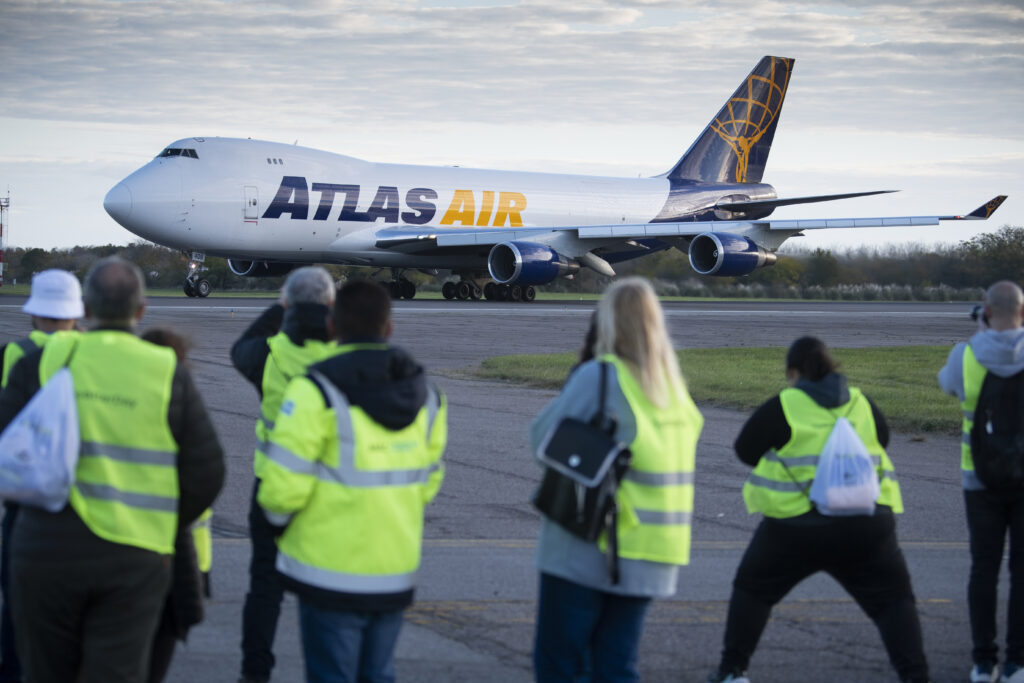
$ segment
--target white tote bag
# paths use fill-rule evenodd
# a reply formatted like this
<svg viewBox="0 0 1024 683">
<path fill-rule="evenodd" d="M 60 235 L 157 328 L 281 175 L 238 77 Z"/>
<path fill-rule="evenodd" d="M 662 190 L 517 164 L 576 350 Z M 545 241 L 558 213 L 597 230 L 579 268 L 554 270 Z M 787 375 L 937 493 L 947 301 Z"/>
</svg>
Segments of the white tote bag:
<svg viewBox="0 0 1024 683">
<path fill-rule="evenodd" d="M 847 418 L 839 416 L 820 455 L 815 478 L 810 489 L 809 497 L 821 514 L 831 516 L 870 515 L 874 513 L 876 501 L 880 493 L 879 479 L 869 453 Z"/>
<path fill-rule="evenodd" d="M 67 502 L 77 465 L 80 445 L 79 427 L 72 376 L 68 367 L 62 367 L 32 398 L 0 435 L 0 498 L 20 503 L 32 505 L 54 512 L 61 510 Z"/>
</svg>

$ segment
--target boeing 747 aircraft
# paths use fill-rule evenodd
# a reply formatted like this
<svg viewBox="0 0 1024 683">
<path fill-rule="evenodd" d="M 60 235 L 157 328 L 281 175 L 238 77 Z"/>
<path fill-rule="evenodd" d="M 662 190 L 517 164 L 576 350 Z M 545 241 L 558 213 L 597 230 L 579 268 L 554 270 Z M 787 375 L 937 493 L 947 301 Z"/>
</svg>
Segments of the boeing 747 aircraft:
<svg viewBox="0 0 1024 683">
<path fill-rule="evenodd" d="M 586 268 L 614 276 L 613 264 L 672 247 L 688 252 L 691 268 L 703 275 L 738 276 L 775 262 L 777 249 L 786 239 L 811 229 L 935 225 L 941 220 L 987 219 L 1006 198 L 1000 195 L 967 215 L 801 220 L 768 220 L 775 207 L 877 194 L 883 191 L 782 198 L 762 178 L 795 60 L 767 55 L 754 68 L 679 161 L 667 172 L 651 178 L 617 178 L 374 163 L 304 147 L 255 140 L 195 137 L 178 140 L 110 190 L 104 201 L 105 210 L 122 226 L 145 239 L 184 251 L 192 257 L 183 289 L 188 296 L 208 296 L 211 288 L 197 267 L 207 254 L 227 257 L 230 269 L 240 276 L 278 276 L 302 264 L 331 263 L 391 269 L 390 291 L 394 297 L 413 298 L 416 288 L 403 274 L 412 268 L 435 274 L 448 271 L 459 278 L 443 284 L 445 298 L 533 301 L 536 287 Z"/>
</svg>

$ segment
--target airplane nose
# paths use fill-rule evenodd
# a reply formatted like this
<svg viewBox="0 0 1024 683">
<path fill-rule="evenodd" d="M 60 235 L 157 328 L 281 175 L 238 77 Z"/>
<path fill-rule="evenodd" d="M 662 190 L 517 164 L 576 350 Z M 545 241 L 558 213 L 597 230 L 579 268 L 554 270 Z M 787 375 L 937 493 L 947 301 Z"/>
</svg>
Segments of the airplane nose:
<svg viewBox="0 0 1024 683">
<path fill-rule="evenodd" d="M 120 224 L 125 225 L 132 212 L 133 204 L 133 200 L 131 190 L 122 182 L 119 183 L 107 193 L 103 205 L 108 214 L 116 221 Z"/>
</svg>

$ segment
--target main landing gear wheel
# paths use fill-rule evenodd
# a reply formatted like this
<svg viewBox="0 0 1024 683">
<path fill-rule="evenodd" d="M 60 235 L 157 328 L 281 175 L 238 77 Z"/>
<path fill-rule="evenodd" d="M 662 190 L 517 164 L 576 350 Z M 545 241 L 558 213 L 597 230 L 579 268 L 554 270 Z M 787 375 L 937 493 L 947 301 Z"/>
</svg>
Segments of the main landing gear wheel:
<svg viewBox="0 0 1024 683">
<path fill-rule="evenodd" d="M 394 280 L 388 283 L 387 288 L 392 299 L 414 299 L 416 292 L 416 287 L 414 283 L 407 279 L 403 278 L 398 280 Z"/>
<path fill-rule="evenodd" d="M 456 298 L 457 294 L 457 288 L 456 283 L 449 281 L 443 283 L 441 290 L 443 297 L 447 300 L 451 300 Z"/>
</svg>

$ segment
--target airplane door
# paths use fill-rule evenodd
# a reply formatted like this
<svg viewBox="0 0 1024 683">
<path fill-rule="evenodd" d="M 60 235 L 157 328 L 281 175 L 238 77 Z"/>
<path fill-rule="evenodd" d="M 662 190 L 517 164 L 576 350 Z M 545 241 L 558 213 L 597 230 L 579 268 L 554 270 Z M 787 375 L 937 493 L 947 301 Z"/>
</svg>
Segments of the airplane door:
<svg viewBox="0 0 1024 683">
<path fill-rule="evenodd" d="M 258 198 L 258 188 L 255 186 L 244 186 L 244 209 L 243 214 L 245 222 L 257 223 L 259 209 Z"/>
</svg>

